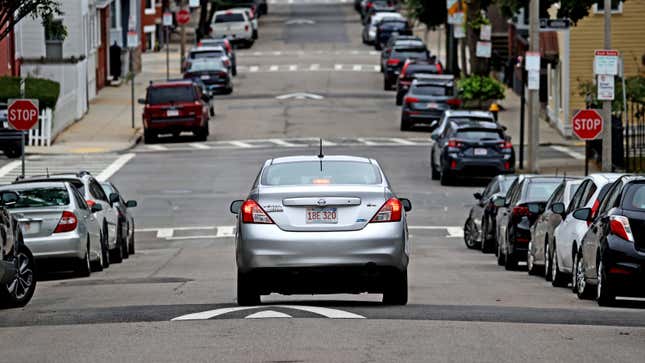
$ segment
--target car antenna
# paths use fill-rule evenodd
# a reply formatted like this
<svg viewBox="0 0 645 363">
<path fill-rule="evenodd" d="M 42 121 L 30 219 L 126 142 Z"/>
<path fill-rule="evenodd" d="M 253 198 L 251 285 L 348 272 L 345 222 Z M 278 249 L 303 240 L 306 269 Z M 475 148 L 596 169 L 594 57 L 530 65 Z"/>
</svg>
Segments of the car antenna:
<svg viewBox="0 0 645 363">
<path fill-rule="evenodd" d="M 320 170 L 322 173 L 323 169 L 322 162 L 324 157 L 323 150 L 323 145 L 322 138 L 320 138 L 319 141 L 319 153 L 318 157 L 320 162 Z"/>
</svg>

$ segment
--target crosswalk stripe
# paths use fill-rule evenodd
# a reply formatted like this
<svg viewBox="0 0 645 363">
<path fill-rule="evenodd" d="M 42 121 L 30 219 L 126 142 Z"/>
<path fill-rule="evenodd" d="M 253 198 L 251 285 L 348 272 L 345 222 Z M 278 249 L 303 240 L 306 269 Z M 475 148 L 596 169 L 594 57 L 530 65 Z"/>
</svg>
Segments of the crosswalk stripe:
<svg viewBox="0 0 645 363">
<path fill-rule="evenodd" d="M 343 66 L 344 65 L 339 64 L 335 64 L 334 66 L 334 70 L 342 70 Z"/>
<path fill-rule="evenodd" d="M 366 139 L 364 138 L 357 138 L 357 142 L 358 141 L 366 145 L 371 146 L 377 145 L 378 144 L 374 142 Z"/>
<path fill-rule="evenodd" d="M 1 178 L 8 174 L 18 167 L 21 163 L 20 161 L 13 161 L 9 163 L 0 168 L 0 178 Z"/>
<path fill-rule="evenodd" d="M 298 66 L 296 65 L 290 65 L 289 67 L 289 71 L 296 71 L 298 68 Z"/>
<path fill-rule="evenodd" d="M 309 70 L 314 71 L 315 71 L 319 70 L 320 66 L 319 64 L 312 64 L 309 69 Z"/>
<path fill-rule="evenodd" d="M 154 150 L 162 151 L 163 150 L 168 150 L 168 148 L 162 145 L 146 145 L 147 148 Z"/>
<path fill-rule="evenodd" d="M 373 68 L 374 72 L 380 72 L 380 66 L 378 65 L 374 65 Z"/>
<path fill-rule="evenodd" d="M 279 139 L 270 139 L 269 141 L 277 145 L 287 147 L 295 147 L 300 145 L 295 144 Z"/>
<path fill-rule="evenodd" d="M 190 146 L 197 149 L 202 149 L 206 150 L 207 149 L 211 149 L 211 147 L 205 144 L 201 143 L 189 143 Z"/>
<path fill-rule="evenodd" d="M 390 140 L 396 143 L 398 143 L 404 145 L 415 145 L 417 144 L 411 141 L 399 138 L 391 138 Z"/>
<path fill-rule="evenodd" d="M 235 146 L 243 148 L 251 148 L 254 146 L 245 142 L 239 141 L 229 141 L 227 142 Z"/>
<path fill-rule="evenodd" d="M 362 66 L 360 65 L 354 65 L 353 68 L 354 71 L 360 71 L 362 70 Z"/>
<path fill-rule="evenodd" d="M 269 71 L 273 72 L 278 71 L 278 67 L 279 68 L 277 65 L 271 65 L 269 69 Z"/>
<path fill-rule="evenodd" d="M 96 178 L 99 181 L 106 181 L 132 159 L 136 154 L 132 153 L 128 153 L 123 155 L 116 160 L 101 172 Z"/>
<path fill-rule="evenodd" d="M 249 72 L 257 72 L 259 69 L 259 67 L 257 66 L 252 66 L 249 68 Z"/>
<path fill-rule="evenodd" d="M 216 238 L 234 237 L 235 235 L 235 226 L 219 226 L 218 228 L 217 226 Z"/>
</svg>

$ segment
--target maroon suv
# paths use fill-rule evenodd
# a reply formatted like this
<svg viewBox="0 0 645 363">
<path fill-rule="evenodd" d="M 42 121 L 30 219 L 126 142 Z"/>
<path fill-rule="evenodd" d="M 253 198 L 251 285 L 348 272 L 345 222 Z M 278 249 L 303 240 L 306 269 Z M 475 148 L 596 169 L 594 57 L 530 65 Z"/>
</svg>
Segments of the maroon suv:
<svg viewBox="0 0 645 363">
<path fill-rule="evenodd" d="M 139 103 L 144 104 L 143 116 L 144 136 L 145 143 L 155 142 L 160 134 L 171 134 L 176 137 L 183 131 L 193 132 L 199 141 L 205 141 L 209 134 L 209 105 L 207 96 L 203 95 L 201 89 L 194 83 L 188 80 L 155 82 L 148 85 L 146 99 L 140 99 Z"/>
</svg>

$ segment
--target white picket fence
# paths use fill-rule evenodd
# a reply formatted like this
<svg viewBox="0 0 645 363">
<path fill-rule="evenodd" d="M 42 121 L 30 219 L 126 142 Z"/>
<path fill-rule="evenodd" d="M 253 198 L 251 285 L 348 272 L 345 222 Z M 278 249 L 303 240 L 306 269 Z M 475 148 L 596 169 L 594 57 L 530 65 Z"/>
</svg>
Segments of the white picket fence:
<svg viewBox="0 0 645 363">
<path fill-rule="evenodd" d="M 28 133 L 28 146 L 51 146 L 52 132 L 52 123 L 53 113 L 51 109 L 48 108 L 41 111 L 38 124 L 31 129 Z"/>
</svg>

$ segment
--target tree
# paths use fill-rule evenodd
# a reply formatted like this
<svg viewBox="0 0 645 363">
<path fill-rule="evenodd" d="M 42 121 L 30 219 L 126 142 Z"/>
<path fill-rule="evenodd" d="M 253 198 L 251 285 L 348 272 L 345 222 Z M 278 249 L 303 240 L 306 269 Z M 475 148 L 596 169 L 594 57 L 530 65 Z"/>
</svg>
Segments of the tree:
<svg viewBox="0 0 645 363">
<path fill-rule="evenodd" d="M 197 36 L 198 40 L 210 33 L 210 25 L 212 21 L 214 15 L 218 8 L 218 0 L 200 0 L 200 14 L 198 26 L 197 31 Z"/>
<path fill-rule="evenodd" d="M 34 19 L 39 18 L 42 20 L 43 26 L 47 27 L 50 32 L 64 38 L 67 34 L 65 27 L 59 22 L 52 22 L 53 17 L 63 15 L 60 2 L 59 0 L 0 0 L 0 24 L 7 24 L 0 29 L 0 41 L 9 35 L 17 23 L 27 16 L 29 16 Z"/>
<path fill-rule="evenodd" d="M 406 0 L 406 7 L 410 17 L 417 20 L 422 23 L 425 24 L 428 29 L 435 29 L 436 27 L 445 23 L 447 19 L 447 11 L 446 6 L 437 6 L 436 1 L 426 0 Z"/>
</svg>

